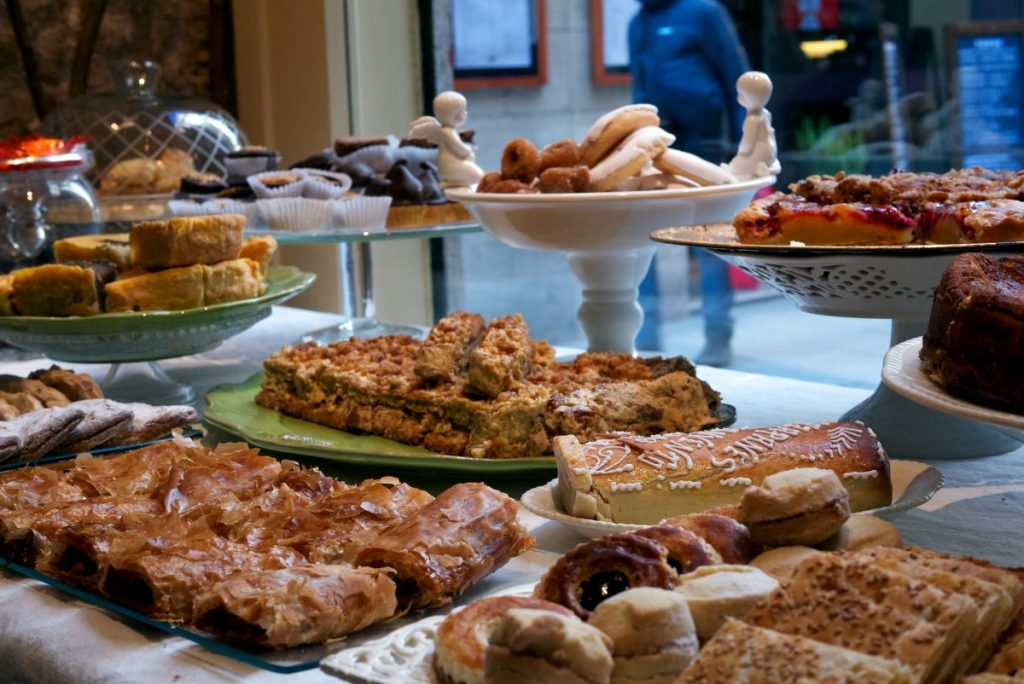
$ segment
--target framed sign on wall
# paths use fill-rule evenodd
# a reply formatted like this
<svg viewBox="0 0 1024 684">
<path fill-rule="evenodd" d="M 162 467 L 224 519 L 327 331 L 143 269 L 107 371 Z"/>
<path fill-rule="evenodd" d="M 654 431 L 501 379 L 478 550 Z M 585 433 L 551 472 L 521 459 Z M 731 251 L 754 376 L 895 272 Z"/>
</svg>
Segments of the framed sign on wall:
<svg viewBox="0 0 1024 684">
<path fill-rule="evenodd" d="M 639 8 L 638 0 L 590 0 L 591 73 L 593 82 L 598 85 L 629 84 L 631 79 L 630 74 L 628 43 L 628 24 Z"/>
<path fill-rule="evenodd" d="M 547 82 L 547 53 L 545 0 L 452 0 L 452 58 L 455 88 L 461 90 L 485 88 L 536 86 Z"/>
</svg>

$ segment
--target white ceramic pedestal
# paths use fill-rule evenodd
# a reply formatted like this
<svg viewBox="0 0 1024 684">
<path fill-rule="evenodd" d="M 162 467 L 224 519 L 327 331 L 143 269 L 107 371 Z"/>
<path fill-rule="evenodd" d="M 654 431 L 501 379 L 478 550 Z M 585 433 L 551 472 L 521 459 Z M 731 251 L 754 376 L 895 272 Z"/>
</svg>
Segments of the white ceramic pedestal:
<svg viewBox="0 0 1024 684">
<path fill-rule="evenodd" d="M 589 351 L 611 351 L 635 353 L 635 339 L 643 321 L 643 312 L 637 300 L 639 285 L 649 269 L 655 250 L 649 234 L 659 228 L 727 220 L 750 201 L 757 190 L 774 182 L 773 176 L 737 184 L 668 190 L 566 194 L 509 194 L 479 193 L 464 189 L 447 191 L 450 199 L 463 203 L 492 237 L 514 247 L 566 252 L 571 270 L 582 286 L 583 301 L 578 311 L 578 319 L 587 337 Z"/>
<path fill-rule="evenodd" d="M 787 295 L 803 311 L 825 315 L 892 319 L 891 346 L 923 334 L 930 314 L 933 290 L 951 260 L 964 248 L 983 249 L 999 256 L 999 246 L 945 246 L 820 248 L 795 246 L 761 247 L 737 244 L 731 226 L 658 231 L 656 241 L 704 248 Z M 952 416 L 908 400 L 880 383 L 871 396 L 842 415 L 841 420 L 860 420 L 875 430 L 891 457 L 919 459 L 948 459 L 983 457 L 1007 452 L 1020 447 L 1020 441 L 989 424 Z"/>
</svg>

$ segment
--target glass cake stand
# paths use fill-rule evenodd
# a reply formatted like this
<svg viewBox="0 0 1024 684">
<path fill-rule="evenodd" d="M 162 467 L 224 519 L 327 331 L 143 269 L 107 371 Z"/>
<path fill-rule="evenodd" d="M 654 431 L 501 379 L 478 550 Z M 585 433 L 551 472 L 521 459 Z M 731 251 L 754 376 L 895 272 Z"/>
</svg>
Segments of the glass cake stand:
<svg viewBox="0 0 1024 684">
<path fill-rule="evenodd" d="M 386 323 L 377 320 L 372 280 L 372 262 L 371 243 L 453 236 L 480 232 L 481 228 L 475 221 L 421 227 L 381 230 L 363 230 L 329 229 L 305 232 L 275 231 L 248 231 L 254 235 L 270 235 L 283 245 L 337 244 L 341 246 L 342 297 L 345 319 L 338 325 L 305 333 L 301 341 L 327 344 L 355 337 L 366 338 L 397 334 L 422 338 L 429 329 L 421 326 Z"/>
<path fill-rule="evenodd" d="M 891 319 L 890 347 L 922 335 L 928 323 L 934 288 L 951 260 L 964 251 L 983 251 L 999 257 L 1024 251 L 1024 242 L 985 243 L 962 245 L 851 246 L 752 245 L 739 243 L 732 225 L 707 225 L 655 231 L 651 238 L 666 244 L 701 247 L 787 295 L 802 311 L 833 316 Z M 1020 447 L 1020 437 L 988 424 L 949 415 L 907 399 L 881 383 L 868 399 L 847 411 L 840 420 L 859 420 L 874 429 L 890 455 L 902 458 L 944 459 L 983 457 L 1007 452 Z"/>
<path fill-rule="evenodd" d="M 638 287 L 649 269 L 656 247 L 650 240 L 650 231 L 670 226 L 698 224 L 729 219 L 752 199 L 758 190 L 774 183 L 774 175 L 734 184 L 666 190 L 561 194 L 509 194 L 479 193 L 469 189 L 447 190 L 448 197 L 465 205 L 490 235 L 513 247 L 564 252 L 573 273 L 582 286 L 583 299 L 577 317 L 587 337 L 589 351 L 615 351 L 636 354 L 635 339 L 643 321 L 643 312 L 638 302 Z"/>
</svg>

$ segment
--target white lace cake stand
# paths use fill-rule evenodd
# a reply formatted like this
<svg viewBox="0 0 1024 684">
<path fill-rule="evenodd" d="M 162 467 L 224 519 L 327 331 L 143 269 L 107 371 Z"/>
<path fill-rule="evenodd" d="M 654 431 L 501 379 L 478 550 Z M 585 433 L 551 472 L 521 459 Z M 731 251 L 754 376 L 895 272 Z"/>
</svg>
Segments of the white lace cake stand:
<svg viewBox="0 0 1024 684">
<path fill-rule="evenodd" d="M 650 232 L 659 228 L 727 220 L 750 201 L 758 189 L 772 185 L 775 177 L 767 177 L 736 184 L 667 190 L 568 194 L 511 194 L 479 193 L 468 189 L 448 190 L 448 198 L 463 203 L 487 232 L 504 243 L 519 248 L 566 252 L 571 270 L 582 286 L 583 301 L 578 311 L 578 319 L 587 337 L 589 351 L 615 351 L 635 353 L 635 339 L 643 321 L 643 312 L 637 300 L 639 285 L 649 269 L 656 247 L 650 241 Z"/>
<path fill-rule="evenodd" d="M 933 290 L 951 260 L 963 251 L 985 251 L 997 256 L 1024 251 L 1024 243 L 987 243 L 968 245 L 857 246 L 775 246 L 740 244 L 730 225 L 713 225 L 661 230 L 651 235 L 654 240 L 670 244 L 702 247 L 790 297 L 801 310 L 822 315 L 892 319 L 890 346 L 924 334 L 931 308 Z M 842 416 L 841 420 L 860 420 L 875 430 L 890 455 L 901 458 L 932 459 L 973 458 L 1005 453 L 1019 447 L 1021 442 L 989 425 L 941 413 L 902 396 L 880 383 L 872 395 Z"/>
</svg>

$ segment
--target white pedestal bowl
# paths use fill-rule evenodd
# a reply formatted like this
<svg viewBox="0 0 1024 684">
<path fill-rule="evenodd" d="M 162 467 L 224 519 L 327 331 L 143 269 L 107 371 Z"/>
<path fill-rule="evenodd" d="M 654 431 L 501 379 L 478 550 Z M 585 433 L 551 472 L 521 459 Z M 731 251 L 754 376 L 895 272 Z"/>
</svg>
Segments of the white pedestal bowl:
<svg viewBox="0 0 1024 684">
<path fill-rule="evenodd" d="M 890 347 L 923 334 L 930 314 L 933 292 L 947 265 L 963 251 L 984 251 L 1000 257 L 1024 249 L 1024 243 L 989 243 L 970 245 L 842 246 L 773 246 L 740 244 L 731 225 L 712 225 L 660 230 L 652 236 L 658 242 L 701 247 L 786 294 L 801 310 L 822 315 L 891 319 Z M 1021 442 L 990 425 L 948 415 L 905 398 L 880 383 L 872 396 L 843 415 L 841 420 L 860 420 L 874 429 L 890 454 L 902 458 L 931 459 L 969 458 L 993 455 L 1019 448 Z"/>
<path fill-rule="evenodd" d="M 567 194 L 513 194 L 479 193 L 468 189 L 448 190 L 447 194 L 450 199 L 464 204 L 489 234 L 508 245 L 520 248 L 566 252 L 571 270 L 582 286 L 583 301 L 578 311 L 578 319 L 587 337 L 589 350 L 635 353 L 635 339 L 643 321 L 643 312 L 637 301 L 639 285 L 648 271 L 656 247 L 650 240 L 650 233 L 656 229 L 728 220 L 752 199 L 756 191 L 773 183 L 773 176 L 736 184 L 668 190 Z"/>
</svg>

